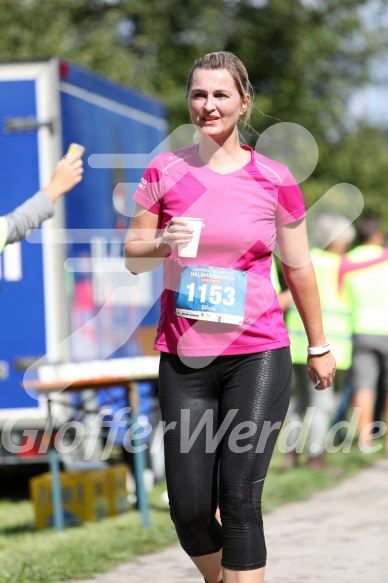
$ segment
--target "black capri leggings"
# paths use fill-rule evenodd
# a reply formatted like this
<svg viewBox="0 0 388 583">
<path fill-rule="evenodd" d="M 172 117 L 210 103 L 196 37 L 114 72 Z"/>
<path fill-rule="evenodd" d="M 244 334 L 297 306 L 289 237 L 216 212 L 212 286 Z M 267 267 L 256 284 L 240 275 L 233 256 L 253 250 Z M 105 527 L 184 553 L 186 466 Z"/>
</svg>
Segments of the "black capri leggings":
<svg viewBox="0 0 388 583">
<path fill-rule="evenodd" d="M 204 368 L 198 368 L 200 357 L 185 358 L 184 364 L 177 355 L 162 353 L 160 367 L 160 402 L 163 419 L 166 423 L 165 443 L 166 476 L 171 515 L 182 547 L 192 557 L 214 553 L 222 549 L 222 566 L 236 570 L 250 570 L 262 567 L 266 564 L 266 552 L 261 513 L 261 497 L 265 478 L 277 437 L 286 414 L 290 397 L 291 363 L 289 347 L 253 354 L 217 357 Z M 214 517 L 219 497 L 222 528 Z M 219 444 L 215 438 L 219 428 Z"/>
</svg>

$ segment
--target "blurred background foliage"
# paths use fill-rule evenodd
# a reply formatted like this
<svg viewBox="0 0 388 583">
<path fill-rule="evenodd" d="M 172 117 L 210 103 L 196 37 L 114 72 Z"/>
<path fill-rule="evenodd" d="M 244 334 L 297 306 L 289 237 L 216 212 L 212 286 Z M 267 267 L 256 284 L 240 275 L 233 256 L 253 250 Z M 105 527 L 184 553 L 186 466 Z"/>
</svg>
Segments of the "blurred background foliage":
<svg viewBox="0 0 388 583">
<path fill-rule="evenodd" d="M 206 52 L 224 50 L 235 52 L 245 64 L 256 93 L 255 114 L 245 139 L 254 146 L 262 130 L 279 121 L 294 122 L 307 128 L 316 139 L 319 149 L 319 161 L 314 173 L 302 186 L 308 206 L 338 181 L 354 183 L 363 192 L 366 210 L 377 212 L 381 217 L 388 233 L 388 211 L 385 172 L 388 156 L 388 128 L 355 118 L 349 112 L 349 100 L 356 90 L 373 80 L 373 65 L 388 54 L 388 0 L 209 0 L 205 3 L 198 0 L 50 0 L 0 0 L 0 60 L 35 59 L 60 56 L 133 88 L 163 100 L 168 108 L 171 130 L 189 121 L 185 99 L 186 78 L 194 60 Z"/>
</svg>

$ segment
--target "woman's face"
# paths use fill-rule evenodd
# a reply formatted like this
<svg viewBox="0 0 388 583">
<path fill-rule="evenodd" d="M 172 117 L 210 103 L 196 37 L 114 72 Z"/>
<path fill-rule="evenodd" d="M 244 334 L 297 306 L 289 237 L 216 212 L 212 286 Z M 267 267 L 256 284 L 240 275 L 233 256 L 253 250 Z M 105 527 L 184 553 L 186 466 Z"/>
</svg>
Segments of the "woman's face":
<svg viewBox="0 0 388 583">
<path fill-rule="evenodd" d="M 188 96 L 188 101 L 191 119 L 194 125 L 198 126 L 203 132 L 216 141 L 223 141 L 231 135 L 235 130 L 240 115 L 246 111 L 249 99 L 249 94 L 244 99 L 240 96 L 232 76 L 227 69 L 217 69 L 211 70 L 198 68 L 194 70 L 191 87 Z"/>
</svg>

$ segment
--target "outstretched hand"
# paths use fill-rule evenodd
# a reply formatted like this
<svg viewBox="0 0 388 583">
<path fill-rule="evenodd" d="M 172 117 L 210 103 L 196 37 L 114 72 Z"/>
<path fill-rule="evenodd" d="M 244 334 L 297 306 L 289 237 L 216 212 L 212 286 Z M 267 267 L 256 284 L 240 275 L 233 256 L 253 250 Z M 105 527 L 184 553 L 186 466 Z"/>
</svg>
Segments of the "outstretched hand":
<svg viewBox="0 0 388 583">
<path fill-rule="evenodd" d="M 82 180 L 83 168 L 83 163 L 78 154 L 73 154 L 58 162 L 56 168 L 49 184 L 43 189 L 50 198 L 54 202 L 62 195 L 70 190 Z"/>
</svg>

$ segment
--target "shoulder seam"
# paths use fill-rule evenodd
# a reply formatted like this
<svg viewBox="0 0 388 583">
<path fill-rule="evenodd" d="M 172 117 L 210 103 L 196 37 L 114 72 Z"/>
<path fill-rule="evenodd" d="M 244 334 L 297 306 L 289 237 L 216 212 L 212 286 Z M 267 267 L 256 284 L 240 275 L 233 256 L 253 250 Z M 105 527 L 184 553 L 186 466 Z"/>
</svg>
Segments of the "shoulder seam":
<svg viewBox="0 0 388 583">
<path fill-rule="evenodd" d="M 267 165 L 262 162 L 255 157 L 255 161 L 256 165 L 257 166 L 261 165 L 262 166 L 274 174 L 278 179 L 280 183 L 279 186 L 282 185 L 283 180 L 282 178 L 274 169 Z"/>
</svg>

